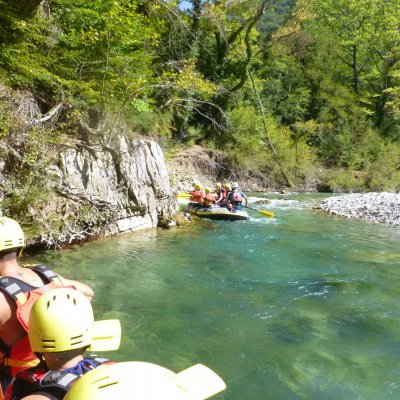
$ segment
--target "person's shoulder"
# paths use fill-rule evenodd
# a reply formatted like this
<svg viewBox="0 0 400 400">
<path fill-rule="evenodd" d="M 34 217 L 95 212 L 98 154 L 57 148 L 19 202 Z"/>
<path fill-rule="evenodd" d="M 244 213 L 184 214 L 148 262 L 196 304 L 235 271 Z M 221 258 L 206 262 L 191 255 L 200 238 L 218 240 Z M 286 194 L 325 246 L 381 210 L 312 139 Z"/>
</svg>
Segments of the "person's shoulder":
<svg viewBox="0 0 400 400">
<path fill-rule="evenodd" d="M 49 400 L 47 399 L 54 400 L 58 400 L 62 398 L 66 394 L 62 392 L 61 396 L 56 389 L 54 389 L 54 394 L 52 389 L 50 388 L 49 388 L 45 391 L 41 390 L 41 391 L 36 392 L 33 394 L 23 397 L 22 400 Z"/>
</svg>

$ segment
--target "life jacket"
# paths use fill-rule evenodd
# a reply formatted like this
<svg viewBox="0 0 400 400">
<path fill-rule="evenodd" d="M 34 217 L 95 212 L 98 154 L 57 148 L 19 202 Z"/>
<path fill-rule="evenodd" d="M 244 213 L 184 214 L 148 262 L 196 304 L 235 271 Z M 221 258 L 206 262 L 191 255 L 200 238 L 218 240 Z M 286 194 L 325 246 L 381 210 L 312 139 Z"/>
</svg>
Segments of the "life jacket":
<svg viewBox="0 0 400 400">
<path fill-rule="evenodd" d="M 82 375 L 104 364 L 112 364 L 110 360 L 104 358 L 100 358 L 95 355 L 85 355 L 85 358 L 73 367 L 60 371 L 49 371 L 44 362 L 35 367 L 22 371 L 16 376 L 8 387 L 5 396 L 5 400 L 17 400 L 38 392 L 48 392 L 62 400 L 67 392 Z"/>
<path fill-rule="evenodd" d="M 204 198 L 203 201 L 203 206 L 207 207 L 211 207 L 215 202 L 215 197 L 210 193 L 206 193 Z"/>
<path fill-rule="evenodd" d="M 193 190 L 195 191 L 191 192 L 191 196 L 190 200 L 198 203 L 203 204 L 204 199 L 205 195 L 205 194 L 203 191 L 199 190 Z"/>
<path fill-rule="evenodd" d="M 226 206 L 227 204 L 228 191 L 224 188 L 222 188 L 221 187 L 220 192 L 222 192 L 222 197 L 220 201 L 219 200 L 218 205 L 222 206 Z"/>
<path fill-rule="evenodd" d="M 43 265 L 37 265 L 33 266 L 25 266 L 31 268 L 42 280 L 44 285 L 38 288 L 34 287 L 15 277 L 2 276 L 0 279 L 0 289 L 15 302 L 17 308 L 16 317 L 24 329 L 28 332 L 28 324 L 30 311 L 35 301 L 45 292 L 51 289 L 60 287 L 53 282 L 58 278 L 55 273 Z M 39 362 L 37 358 L 31 350 L 28 335 L 25 335 L 14 344 L 12 346 L 8 346 L 0 340 L 0 373 L 8 374 L 12 376 L 21 371 L 35 365 Z"/>
<path fill-rule="evenodd" d="M 220 197 L 222 198 L 218 201 L 218 205 L 219 204 L 224 201 L 224 198 L 225 200 L 227 196 L 226 191 L 227 190 L 223 188 L 219 188 L 216 192 L 216 197 L 217 201 Z"/>
<path fill-rule="evenodd" d="M 230 196 L 230 202 L 231 200 L 232 204 L 237 205 L 242 203 L 242 196 L 240 191 L 236 189 L 232 192 L 231 198 Z"/>
</svg>

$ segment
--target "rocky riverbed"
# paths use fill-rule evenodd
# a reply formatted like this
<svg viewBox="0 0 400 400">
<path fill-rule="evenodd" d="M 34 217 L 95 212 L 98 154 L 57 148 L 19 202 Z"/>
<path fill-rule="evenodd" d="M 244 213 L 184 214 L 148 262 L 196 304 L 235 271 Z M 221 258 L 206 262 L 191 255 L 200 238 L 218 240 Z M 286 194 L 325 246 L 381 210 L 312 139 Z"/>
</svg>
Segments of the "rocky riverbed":
<svg viewBox="0 0 400 400">
<path fill-rule="evenodd" d="M 332 214 L 344 216 L 350 218 L 357 218 L 379 223 L 385 223 L 400 226 L 400 193 L 389 193 L 383 192 L 381 193 L 373 193 L 353 194 L 331 197 L 321 201 L 316 208 Z"/>
</svg>

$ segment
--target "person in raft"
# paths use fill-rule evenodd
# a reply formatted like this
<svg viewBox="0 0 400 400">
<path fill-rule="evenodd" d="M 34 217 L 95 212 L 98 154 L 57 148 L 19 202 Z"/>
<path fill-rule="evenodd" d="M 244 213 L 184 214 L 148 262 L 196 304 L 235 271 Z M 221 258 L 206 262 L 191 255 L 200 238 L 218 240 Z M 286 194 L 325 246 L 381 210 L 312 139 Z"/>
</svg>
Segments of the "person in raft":
<svg viewBox="0 0 400 400">
<path fill-rule="evenodd" d="M 218 202 L 218 205 L 222 207 L 227 207 L 227 198 L 229 194 L 232 189 L 231 184 L 227 182 L 223 184 L 223 188 L 225 192 L 222 199 Z"/>
<path fill-rule="evenodd" d="M 122 362 L 103 366 L 87 373 L 70 389 L 64 400 L 99 400 L 122 399 L 149 400 L 199 400 L 206 399 L 224 390 L 226 386 L 223 380 L 212 370 L 201 364 L 195 365 L 177 374 L 165 368 L 155 364 L 144 362 Z"/>
<path fill-rule="evenodd" d="M 221 205 L 219 203 L 224 199 L 226 198 L 226 189 L 222 187 L 221 183 L 219 182 L 218 182 L 214 184 L 216 203 L 217 205 Z"/>
<path fill-rule="evenodd" d="M 65 278 L 42 265 L 26 266 L 20 266 L 17 259 L 21 255 L 24 244 L 24 234 L 21 227 L 15 220 L 5 217 L 0 217 L 0 400 L 4 395 L 5 391 L 12 378 L 18 372 L 37 364 L 39 361 L 30 348 L 27 334 L 29 313 L 34 302 L 44 291 L 57 287 L 69 286 L 75 288 L 91 299 L 93 295 L 92 289 L 84 283 Z"/>
<path fill-rule="evenodd" d="M 211 188 L 207 187 L 205 189 L 205 195 L 203 199 L 203 207 L 204 207 L 208 208 L 213 206 L 215 204 L 216 200 L 215 195 L 211 192 Z"/>
<path fill-rule="evenodd" d="M 191 194 L 190 201 L 195 203 L 199 205 L 200 206 L 202 205 L 204 200 L 205 194 L 201 187 L 198 183 L 194 183 L 193 188 L 194 186 L 194 190 L 189 193 Z"/>
<path fill-rule="evenodd" d="M 232 190 L 228 195 L 227 200 L 228 204 L 228 208 L 232 211 L 237 210 L 242 210 L 243 202 L 244 199 L 244 206 L 247 207 L 248 203 L 248 199 L 246 195 L 240 190 L 237 182 L 233 182 L 235 183 L 232 183 Z"/>
<path fill-rule="evenodd" d="M 92 355 L 86 355 L 85 350 L 104 351 L 115 350 L 119 347 L 121 335 L 121 328 L 118 320 L 94 321 L 93 311 L 90 301 L 80 292 L 71 288 L 57 288 L 44 293 L 35 303 L 32 308 L 29 320 L 28 336 L 32 350 L 39 355 L 41 361 L 39 365 L 18 373 L 13 379 L 6 392 L 5 400 L 56 400 L 63 399 L 69 389 L 85 373 L 101 366 L 111 363 L 109 360 Z"/>
</svg>

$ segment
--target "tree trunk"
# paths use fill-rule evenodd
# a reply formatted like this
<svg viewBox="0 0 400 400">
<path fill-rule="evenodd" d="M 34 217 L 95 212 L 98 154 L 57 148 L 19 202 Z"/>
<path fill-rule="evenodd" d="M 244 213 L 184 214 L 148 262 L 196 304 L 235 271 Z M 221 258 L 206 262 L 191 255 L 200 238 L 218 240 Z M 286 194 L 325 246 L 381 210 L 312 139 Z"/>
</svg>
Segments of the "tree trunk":
<svg viewBox="0 0 400 400">
<path fill-rule="evenodd" d="M 283 167 L 279 159 L 275 148 L 270 137 L 269 133 L 265 114 L 263 105 L 255 84 L 254 79 L 251 72 L 248 70 L 248 74 L 251 80 L 254 93 L 256 97 L 260 111 L 262 119 L 263 125 L 264 130 L 268 144 L 268 146 L 272 152 L 273 158 L 276 163 L 281 171 L 286 183 L 289 188 L 293 187 L 293 185 L 290 178 Z"/>
<path fill-rule="evenodd" d="M 353 45 L 353 57 L 352 61 L 353 77 L 353 86 L 354 90 L 358 95 L 360 92 L 360 81 L 358 68 L 357 51 L 357 46 L 355 45 Z"/>
<path fill-rule="evenodd" d="M 42 1 L 43 0 L 9 0 L 7 1 L 6 2 L 6 6 L 13 14 L 13 16 L 20 19 L 24 19 L 30 16 L 38 7 Z"/>
</svg>

